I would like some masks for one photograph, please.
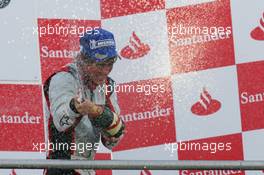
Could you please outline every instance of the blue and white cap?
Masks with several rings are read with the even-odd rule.
[[[84,56],[97,62],[105,61],[106,60],[110,58],[113,58],[118,56],[118,54],[116,50],[116,46],[114,38],[114,35],[110,32],[101,28],[98,29],[94,30],[93,29],[92,33],[85,33],[83,37],[80,38],[80,52],[85,55]]]

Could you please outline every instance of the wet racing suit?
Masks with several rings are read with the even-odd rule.
[[[50,76],[44,84],[44,95],[45,93],[47,107],[45,111],[47,117],[46,122],[48,126],[46,131],[48,134],[48,141],[47,145],[51,143],[53,148],[49,145],[49,149],[47,157],[49,159],[62,159],[93,160],[97,149],[98,150],[100,139],[105,147],[111,149],[118,144],[123,134],[125,125],[119,116],[120,112],[115,91],[111,91],[110,93],[105,93],[103,86],[98,86],[93,90],[83,86],[78,74],[76,63],[72,63]],[[85,99],[89,99],[96,104],[104,106],[103,114],[95,119],[90,119],[87,115],[83,116],[76,111],[71,105],[72,98],[77,97],[75,96],[81,92]],[[47,175],[91,175],[95,174],[93,170],[74,170],[52,169],[48,169],[43,172]],[[114,81],[108,77],[104,87],[114,86]],[[114,140],[109,140],[109,138],[114,138]]]

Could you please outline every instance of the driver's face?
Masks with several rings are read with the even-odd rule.
[[[94,84],[99,85],[103,85],[103,84],[107,78],[107,77],[111,71],[113,67],[113,65],[116,60],[117,59],[113,59],[115,58],[108,60],[108,61],[96,63],[85,64],[82,66],[82,70],[83,76],[86,82],[87,81],[92,81]]]
[[[111,71],[113,67],[113,65],[109,65],[100,67],[93,64],[88,66],[83,69],[84,70],[83,72],[85,76],[87,74],[89,76],[89,80],[93,82],[94,84],[98,85],[102,85],[105,81],[107,78],[107,77]]]

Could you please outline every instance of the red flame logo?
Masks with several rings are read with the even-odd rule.
[[[141,171],[140,174],[141,175],[152,175],[150,171],[151,170],[145,169]]]
[[[205,88],[203,88],[203,92],[200,95],[200,100],[191,107],[191,109],[192,113],[201,116],[208,115],[212,114],[216,112],[220,109],[221,105],[222,104],[218,101],[214,99],[213,100],[211,96]]]
[[[260,25],[254,29],[252,30],[250,34],[253,39],[258,40],[264,40],[264,12],[262,18],[260,18]]]
[[[146,44],[142,43],[137,35],[133,31],[132,36],[129,41],[130,45],[126,46],[121,50],[120,55],[125,58],[130,59],[135,59],[145,56],[143,55],[147,55],[150,50],[150,48],[148,44]]]
[[[11,173],[8,175],[17,175],[14,169],[12,169]]]

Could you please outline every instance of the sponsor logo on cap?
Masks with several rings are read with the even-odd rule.
[[[90,47],[91,49],[95,49],[103,47],[115,46],[115,41],[112,39],[104,39],[106,40],[101,40],[95,41],[97,40],[91,40],[90,43]]]
[[[96,53],[95,56],[97,59],[104,59],[108,56],[107,55]]]

